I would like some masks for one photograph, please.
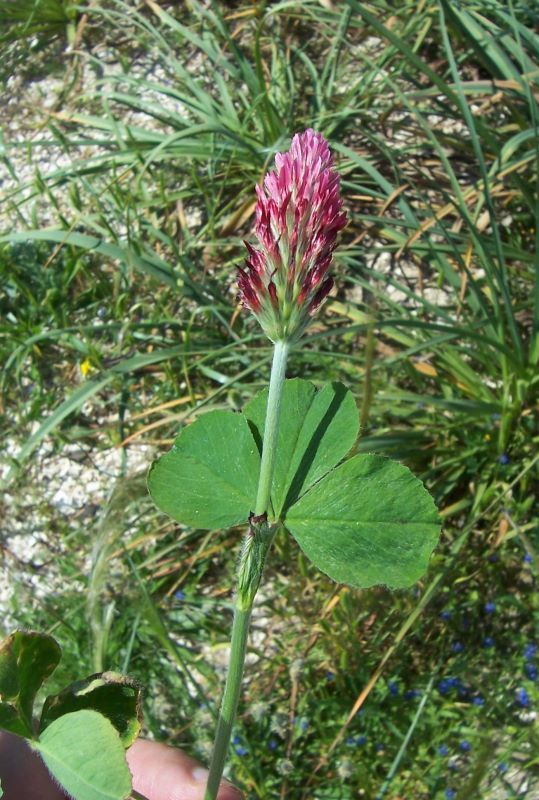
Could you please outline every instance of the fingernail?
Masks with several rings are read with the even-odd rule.
[[[192,777],[195,782],[200,782],[207,781],[209,774],[209,770],[205,768],[201,767],[196,767],[192,773]]]

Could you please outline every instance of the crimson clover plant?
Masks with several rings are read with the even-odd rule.
[[[239,563],[229,666],[204,800],[215,800],[226,759],[240,691],[251,611],[270,545],[279,528],[291,534],[309,559],[332,579],[361,589],[379,583],[394,588],[409,587],[423,575],[439,536],[440,522],[434,502],[420,481],[404,465],[373,453],[348,456],[360,430],[355,398],[343,384],[332,382],[317,388],[307,380],[285,378],[287,357],[332,288],[332,279],[328,274],[339,231],[347,224],[340,192],[340,181],[327,143],[321,134],[308,130],[294,137],[289,151],[275,156],[275,168],[257,188],[255,235],[259,245],[247,244],[248,256],[244,267],[239,269],[238,285],[242,305],[252,312],[275,347],[269,386],[248,403],[241,414],[219,410],[206,413],[181,432],[172,449],[154,464],[149,474],[149,490],[158,507],[182,524],[211,530],[246,525]]]

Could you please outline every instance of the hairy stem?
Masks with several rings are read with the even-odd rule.
[[[277,525],[268,525],[267,519],[274,468],[281,403],[289,346],[288,342],[276,342],[274,349],[264,432],[259,482],[254,513],[251,518],[249,530],[243,542],[238,575],[237,594],[232,632],[229,665],[218,723],[204,800],[216,800],[229,746],[241,688],[251,611],[261,577],[266,557],[277,529]]]
[[[289,343],[285,341],[279,341],[275,343],[268,397],[258,490],[254,512],[256,516],[263,515],[268,511],[275,459],[282,394],[285,376],[286,364],[290,347]]]
[[[243,610],[236,605],[231,640],[231,650],[227,676],[217,728],[209,775],[205,793],[204,800],[215,800],[219,787],[224,767],[229,745],[238,702],[241,685],[251,610]]]

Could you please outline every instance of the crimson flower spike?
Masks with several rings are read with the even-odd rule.
[[[255,234],[259,245],[258,249],[245,241],[248,253],[244,268],[239,268],[238,286],[240,300],[257,318],[267,336],[273,341],[297,341],[331,289],[334,282],[328,274],[338,233],[346,225],[346,213],[342,209],[339,174],[333,169],[333,159],[326,141],[322,135],[310,129],[294,136],[289,152],[276,154],[274,170],[265,176],[263,187],[256,186],[257,196]]]

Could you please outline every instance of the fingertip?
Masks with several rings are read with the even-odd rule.
[[[243,794],[227,780],[223,780],[220,785],[216,800],[243,800]],[[209,769],[198,766],[192,771],[192,777],[195,782],[205,786],[209,775]]]
[[[133,775],[133,787],[149,800],[202,800],[204,793],[209,771],[180,750],[163,744],[139,739],[133,745],[127,753],[128,762]],[[227,781],[222,781],[216,800],[243,800],[243,794],[235,787]]]

